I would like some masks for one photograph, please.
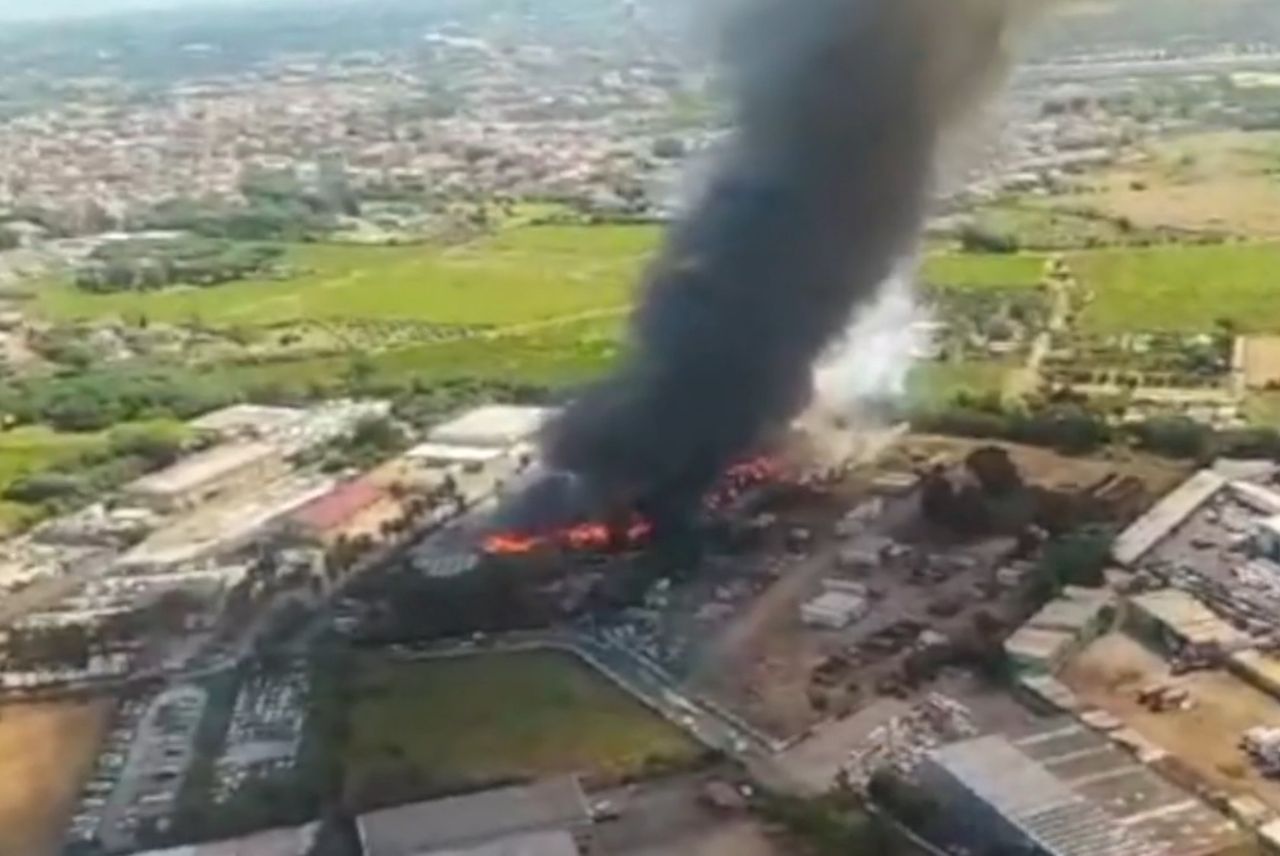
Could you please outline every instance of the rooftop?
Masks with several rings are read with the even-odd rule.
[[[1105,597],[1078,597],[1067,591],[1063,596],[1050,601],[1029,619],[1023,626],[1044,630],[1057,630],[1078,633],[1086,628],[1111,601]]]
[[[965,788],[997,811],[1052,856],[1151,856],[1162,851],[1153,844],[1130,832],[1002,736],[991,735],[953,744],[934,751],[933,762]]]
[[[249,442],[216,447],[192,456],[156,473],[145,476],[133,482],[127,489],[134,494],[158,496],[178,495],[197,488],[206,483],[223,477],[239,469],[281,454],[275,446],[261,442]]]
[[[1004,649],[1010,656],[1038,660],[1051,660],[1074,641],[1074,634],[1058,630],[1037,628],[1023,625],[1004,641]]]
[[[386,497],[384,490],[366,479],[359,478],[342,484],[329,492],[312,500],[297,510],[293,516],[293,521],[311,531],[324,532],[344,525],[353,517]]]
[[[298,408],[277,407],[249,404],[238,404],[214,411],[191,421],[190,426],[196,430],[222,434],[233,434],[247,431],[270,432],[291,426],[306,418],[307,412]]]
[[[319,824],[313,823],[301,827],[271,830],[236,839],[146,852],[137,856],[305,856],[312,850]]]
[[[455,851],[467,853],[467,849],[524,833],[557,831],[578,827],[591,822],[587,804],[576,777],[562,777],[543,780],[527,786],[509,787],[382,810],[361,815],[357,821],[365,856],[408,856]]]
[[[1217,643],[1228,647],[1246,637],[1192,595],[1180,589],[1167,588],[1136,595],[1131,600],[1136,606],[1192,643]]]
[[[487,463],[501,457],[504,453],[503,449],[484,446],[471,446],[442,443],[427,442],[415,446],[405,453],[406,458],[430,462],[465,463]]]
[[[533,438],[553,412],[546,408],[503,405],[492,405],[475,409],[454,420],[438,426],[429,432],[428,439],[433,443],[450,445],[484,447],[508,447]]]
[[[460,850],[454,849],[432,851],[422,856],[579,856],[580,852],[573,837],[568,831],[556,831],[525,834],[503,838],[481,845]]]
[[[1113,556],[1120,565],[1130,566],[1139,560],[1157,544],[1220,490],[1227,482],[1222,476],[1211,470],[1201,470],[1167,495],[1132,524],[1117,538],[1113,547]]]

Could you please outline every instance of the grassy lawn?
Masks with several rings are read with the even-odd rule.
[[[285,281],[248,281],[208,288],[181,288],[149,293],[89,294],[66,282],[41,285],[35,303],[36,312],[52,320],[70,320],[114,315],[128,318],[144,315],[150,320],[181,323],[195,320],[215,326],[248,326],[304,319],[407,319],[456,324],[513,324],[563,316],[628,303],[638,274],[657,240],[657,229],[643,226],[543,226],[510,229],[466,245],[446,248],[429,246],[375,247],[344,245],[304,245],[291,248],[286,259],[301,274]]]
[[[1043,277],[1046,257],[1041,254],[1026,253],[1006,254],[944,253],[926,256],[920,276],[922,282],[930,285],[961,288],[1031,288],[1037,286]]]
[[[912,368],[908,381],[907,398],[911,406],[921,408],[944,406],[949,403],[959,391],[964,390],[976,395],[1001,392],[1011,367],[1005,364],[994,362],[965,361],[961,362],[921,362]]]
[[[1280,429],[1280,391],[1261,391],[1248,394],[1244,403],[1244,415],[1250,424]]]
[[[21,478],[58,465],[72,462],[86,453],[106,449],[109,433],[73,433],[59,432],[43,426],[24,426],[0,433],[0,493]],[[8,535],[40,520],[46,512],[40,507],[0,499],[0,536]],[[186,437],[187,429],[182,424],[168,420],[157,420],[140,423],[127,423],[117,426],[117,430],[144,429],[154,432],[169,433],[178,438]]]
[[[1216,246],[1177,246],[1096,251],[1074,254],[1069,261],[1080,282],[1094,291],[1094,299],[1083,315],[1084,327],[1092,332],[1107,333],[1142,330],[1210,331],[1217,319],[1230,319],[1246,332],[1280,331],[1280,244],[1229,244]]]
[[[88,451],[101,447],[104,442],[103,435],[62,433],[40,426],[27,426],[0,433],[0,493],[18,479],[57,464],[68,462]],[[0,535],[6,535],[38,520],[43,515],[40,508],[0,499]]]
[[[439,791],[492,781],[574,771],[607,780],[638,772],[655,759],[678,761],[692,759],[700,749],[689,738],[571,656],[550,651],[397,664],[372,656],[361,661],[345,760],[348,796],[356,801],[377,788],[376,782],[408,775],[427,790]]]
[[[413,345],[379,352],[353,352],[349,355],[317,357],[261,364],[217,367],[210,369],[230,383],[241,388],[276,386],[302,391],[342,381],[358,356],[372,367],[372,381],[401,386],[418,379],[427,382],[462,377],[555,385],[583,382],[607,370],[621,351],[625,313],[614,316],[588,319],[520,334]]]

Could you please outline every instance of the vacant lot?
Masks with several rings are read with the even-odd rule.
[[[1280,784],[1258,775],[1236,743],[1244,730],[1259,725],[1280,726],[1280,703],[1224,671],[1197,672],[1171,679],[1167,663],[1127,635],[1111,634],[1090,645],[1067,669],[1062,679],[1084,700],[1116,715],[1146,738],[1170,752],[1211,785],[1232,794],[1253,793],[1276,809],[1280,809]],[[1196,702],[1192,710],[1152,713],[1137,703],[1136,693],[1145,686],[1167,682],[1188,689]]]
[[[1280,134],[1235,132],[1201,134],[1155,143],[1139,162],[1127,164],[1106,172],[1088,183],[1088,193],[1053,199],[1054,206],[1082,207],[1125,218],[1142,227],[1169,227],[1194,230],[1223,231],[1241,235],[1271,238],[1280,237],[1280,207],[1276,203],[1279,187],[1274,172],[1280,165]]]
[[[103,701],[88,703],[67,703],[0,706],[0,856],[52,856],[60,851],[62,831],[74,810],[81,782],[90,772],[110,715],[110,703]]]
[[[341,245],[308,245],[291,248],[286,261],[298,274],[284,281],[248,281],[209,288],[181,288],[149,293],[89,294],[67,283],[47,283],[37,292],[36,311],[54,320],[114,316],[181,323],[196,321],[216,326],[247,326],[307,319],[411,319],[446,324],[516,324],[627,304],[639,272],[656,243],[657,229],[640,226],[545,226],[513,229],[466,245],[447,248],[428,246],[372,247]]]
[[[1246,332],[1280,331],[1280,244],[1230,244],[1215,246],[1171,246],[1140,249],[1130,248],[1072,254],[1070,264],[1082,284],[1092,290],[1095,298],[1083,314],[1084,327],[1093,332],[1114,333],[1129,331],[1209,331],[1219,319],[1229,320]]]
[[[372,657],[361,663],[351,723],[351,739],[346,751],[348,796],[358,803],[389,779],[425,790],[448,790],[491,781],[563,772],[580,772],[600,781],[614,780],[660,761],[686,761],[697,755],[698,747],[690,739],[572,656],[550,651],[417,662],[394,662]]]
[[[1271,335],[1269,336],[1249,336],[1244,339],[1244,363],[1245,379],[1249,389],[1264,389],[1280,381],[1280,336]]]

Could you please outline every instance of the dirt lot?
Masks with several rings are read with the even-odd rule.
[[[1261,389],[1272,383],[1280,380],[1280,336],[1250,336],[1244,339],[1244,363],[1246,382],[1250,389]]]
[[[67,703],[0,706],[0,856],[50,856],[60,851],[62,829],[73,811],[81,782],[90,771],[109,719],[110,702],[100,701],[89,703]]]
[[[1098,640],[1073,661],[1061,677],[1083,699],[1118,716],[1145,737],[1175,755],[1207,783],[1230,794],[1253,793],[1273,807],[1280,810],[1280,783],[1259,777],[1237,745],[1241,732],[1256,725],[1280,726],[1280,703],[1224,671],[1206,671],[1170,678],[1167,663],[1138,642],[1123,634],[1111,634]],[[1151,713],[1136,702],[1136,692],[1147,685],[1166,682],[1189,689],[1196,703],[1192,710]]]
[[[1106,454],[1087,457],[1066,456],[1049,449],[1008,443],[923,434],[911,434],[884,459],[885,466],[897,468],[938,458],[944,461],[959,461],[976,449],[988,446],[997,446],[1007,451],[1027,482],[1053,489],[1064,489],[1092,484],[1113,472],[1139,478],[1153,497],[1162,496],[1191,474],[1186,466],[1153,456],[1117,450]]]
[[[1054,198],[1056,203],[1096,208],[1113,215],[1128,217],[1135,225],[1221,231],[1260,237],[1280,237],[1280,210],[1275,203],[1275,183],[1266,171],[1274,164],[1277,136],[1272,133],[1221,132],[1195,135],[1154,144],[1143,161],[1115,168],[1091,182],[1091,193]]]

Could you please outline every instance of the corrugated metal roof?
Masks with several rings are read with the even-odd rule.
[[[541,781],[527,786],[503,788],[362,814],[357,821],[366,856],[416,856],[434,851],[472,847],[522,833],[571,829],[590,823],[590,817],[584,795],[574,776]]]
[[[1191,643],[1216,643],[1227,649],[1247,639],[1246,635],[1237,630],[1189,593],[1176,588],[1166,588],[1133,596],[1132,601],[1134,605],[1184,638]]]
[[[383,499],[387,495],[382,488],[363,478],[359,478],[340,485],[330,492],[313,500],[298,510],[293,516],[294,522],[312,531],[323,532],[336,528],[350,521],[352,517]]]
[[[1117,538],[1113,547],[1113,556],[1120,565],[1130,566],[1139,560],[1161,540],[1219,491],[1227,483],[1224,478],[1211,470],[1201,470],[1183,483],[1140,517]]]
[[[999,813],[1052,856],[1153,856],[1165,852],[1161,846],[1129,831],[1108,814],[1075,792],[1066,784],[1003,737],[992,735],[950,745],[934,751],[933,761],[961,785]]]
[[[580,852],[572,835],[564,831],[554,831],[520,835],[499,839],[476,847],[460,850],[456,849],[433,851],[422,856],[579,856]]]
[[[469,446],[507,447],[528,439],[535,435],[553,412],[548,408],[501,405],[493,405],[476,408],[449,422],[436,427],[429,432],[428,439],[435,443]]]
[[[1004,641],[1004,649],[1010,656],[1047,661],[1054,659],[1074,642],[1074,635],[1062,631],[1023,626]]]
[[[218,446],[185,459],[161,471],[144,476],[130,484],[127,490],[133,493],[154,496],[167,496],[184,493],[221,478],[232,472],[273,457],[282,458],[281,451],[271,444],[260,442],[250,442]]]

